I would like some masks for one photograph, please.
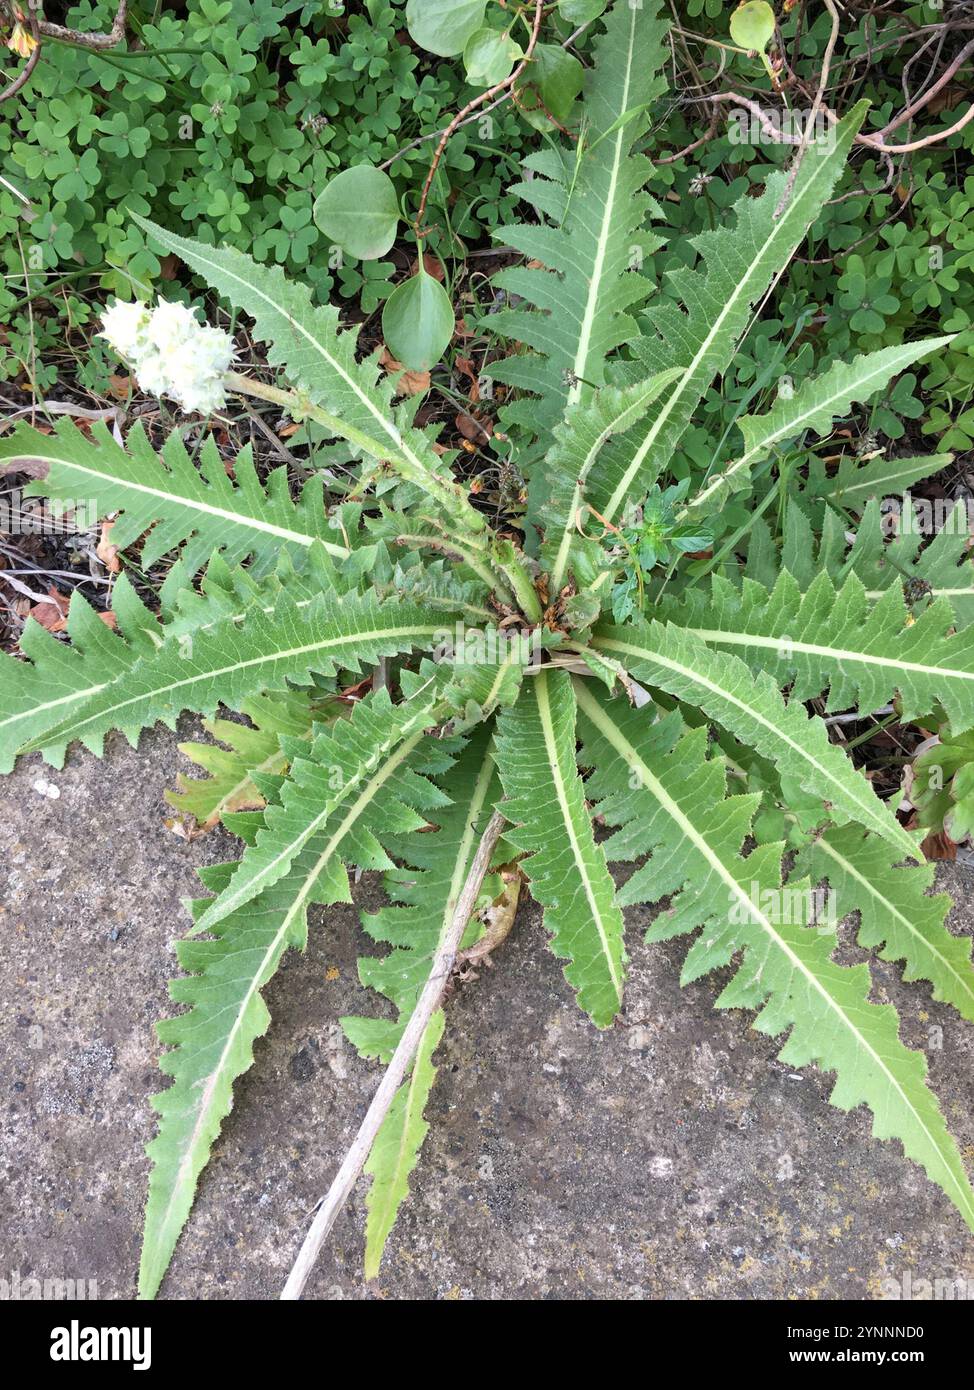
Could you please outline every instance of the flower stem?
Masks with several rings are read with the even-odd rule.
[[[507,581],[522,612],[531,622],[540,622],[542,609],[529,575],[510,542],[498,540],[488,541],[483,534],[487,529],[487,522],[473,507],[459,487],[434,476],[429,470],[417,467],[404,456],[315,404],[295,391],[282,389],[232,371],[226,374],[227,389],[268,401],[280,406],[297,419],[309,418],[357,446],[372,458],[389,464],[406,479],[420,487],[443,508],[460,529],[459,539],[484,555],[494,570]]]

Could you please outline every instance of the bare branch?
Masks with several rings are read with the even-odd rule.
[[[495,811],[488,823],[455,908],[449,928],[435,954],[427,981],[359,1130],[306,1236],[281,1295],[281,1300],[292,1301],[300,1298],[320,1251],[360,1174],[376,1137],[414,1057],[424,1032],[443,995],[465,929],[477,900],[494,851],[506,820],[499,811]]]
[[[42,39],[49,38],[58,41],[65,41],[97,50],[112,48],[124,38],[127,9],[127,0],[119,0],[118,9],[111,30],[107,33],[94,33],[70,29],[47,21],[40,17],[41,0],[29,0],[25,19],[28,31],[34,45],[23,70],[0,93],[0,103],[13,96],[24,87],[39,62],[42,51]],[[12,18],[17,13],[7,4],[2,7]]]
[[[127,0],[119,0],[118,10],[111,29],[108,33],[91,32],[75,30],[43,20],[39,20],[39,31],[43,36],[66,41],[97,49],[114,47],[124,37],[127,8]]]

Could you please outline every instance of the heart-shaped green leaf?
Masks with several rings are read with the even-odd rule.
[[[328,183],[315,202],[313,210],[314,220],[319,229],[347,254],[363,260],[377,259],[388,251],[395,240],[399,221],[399,206],[395,186],[386,173],[366,163],[341,172]]]
[[[730,34],[733,41],[750,51],[763,53],[774,34],[775,26],[775,16],[771,5],[764,0],[747,0],[733,12],[730,18]]]
[[[419,46],[439,56],[447,57],[462,53],[467,42],[473,33],[482,27],[487,0],[408,0],[406,8],[406,24],[409,35]]]
[[[382,317],[383,336],[389,352],[411,371],[428,371],[439,361],[455,330],[454,310],[449,297],[439,282],[424,269],[421,258],[418,273],[395,289],[386,302]]]
[[[463,60],[468,81],[474,86],[491,87],[507,78],[515,66],[524,56],[523,49],[509,34],[490,28],[481,28],[474,32],[464,47]]]
[[[568,117],[574,102],[582,87],[584,73],[581,63],[558,45],[539,44],[535,49],[519,103],[519,108],[530,124],[539,129],[551,128],[552,120],[562,124]]]
[[[568,23],[576,26],[590,23],[601,15],[607,7],[607,0],[558,0],[557,8],[560,16]]]

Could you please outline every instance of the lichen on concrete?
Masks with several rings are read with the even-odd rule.
[[[893,1144],[872,1140],[866,1111],[844,1115],[827,1104],[830,1079],[812,1071],[796,1074],[776,1060],[777,1043],[753,1032],[748,1014],[712,1008],[719,980],[678,987],[685,944],[643,945],[640,911],[630,913],[631,975],[624,1014],[602,1034],[581,1015],[546,944],[538,912],[527,906],[491,968],[452,994],[423,1157],[377,1281],[362,1281],[364,1184],[356,1190],[309,1285],[308,1297],[414,1299],[872,1298],[891,1290],[886,1281],[965,1279],[974,1297],[974,1242],[945,1196]],[[161,1086],[153,1021],[172,1012],[165,982],[176,971],[172,943],[188,925],[181,899],[197,892],[195,868],[236,853],[223,831],[187,843],[164,828],[163,788],[173,785],[179,758],[172,734],[144,734],[139,754],[116,739],[102,762],[76,751],[59,772],[30,757],[0,785],[0,855],[3,871],[0,1043],[4,1092],[0,1129],[0,1277],[95,1281],[98,1298],[129,1298],[134,1291],[153,1117],[147,1098]],[[362,1117],[380,1073],[345,1043],[337,1019],[381,1007],[357,982],[355,958],[376,949],[361,932],[354,908],[314,909],[307,955],[291,954],[265,994],[274,1022],[237,1094],[162,1292],[173,1299],[272,1298],[278,1294],[314,1208]],[[876,997],[898,1005],[904,1040],[924,1050],[951,1128],[974,1170],[974,1029],[931,999],[928,986],[903,986],[897,966],[875,965]],[[957,895],[953,929],[971,933],[971,873],[953,865],[940,871],[942,885]],[[355,889],[359,907],[378,906],[382,889],[373,875]]]

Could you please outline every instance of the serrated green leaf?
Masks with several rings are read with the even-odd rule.
[[[22,747],[64,721],[67,715],[86,703],[140,659],[156,650],[158,619],[142,603],[124,573],[116,581],[113,597],[118,631],[113,633],[76,589],[72,596],[67,619],[71,645],[62,643],[32,618],[26,623],[19,645],[26,661],[0,652],[0,771],[10,771]],[[40,745],[51,762],[60,767],[66,744],[44,736]]]
[[[193,576],[181,560],[172,567],[161,592],[162,612],[158,616],[143,605],[125,574],[119,575],[113,588],[112,605],[117,631],[112,632],[77,590],[72,597],[68,618],[69,645],[62,642],[29,618],[19,644],[26,661],[0,652],[0,767],[8,771],[20,750],[30,742],[59,767],[67,745],[52,732],[145,656],[155,656],[165,640],[185,654],[196,633],[214,628],[221,622],[240,622],[252,608],[270,615],[284,585],[298,612],[308,607],[324,591],[337,594],[358,588],[363,566],[370,571],[378,556],[374,545],[357,550],[339,573],[323,550],[313,545],[296,569],[285,552],[279,563],[279,572],[256,584],[248,571],[230,569],[217,554],[207,567],[200,595],[191,587]],[[133,726],[121,725],[129,738],[134,740],[141,726],[137,719]]]
[[[375,1139],[364,1170],[373,1180],[366,1197],[367,1216],[366,1227],[365,1278],[371,1279],[377,1276],[384,1247],[401,1205],[409,1194],[408,1179],[416,1164],[429,1127],[423,1113],[437,1074],[431,1059],[442,1037],[445,1021],[442,1008],[434,1012],[419,1042],[411,1074],[398,1091]]]
[[[641,419],[666,387],[680,375],[680,368],[674,368],[624,388],[604,387],[584,401],[568,407],[564,419],[556,428],[553,443],[545,457],[544,468],[549,496],[542,513],[546,537],[543,555],[551,560],[551,592],[558,592],[565,580],[579,508],[582,504],[589,475],[607,441],[614,435],[626,431]]]
[[[791,878],[809,877],[813,883],[826,878],[834,895],[836,916],[840,918],[856,910],[861,914],[857,939],[864,948],[877,950],[882,959],[905,962],[904,979],[930,981],[935,999],[952,1004],[964,1018],[974,1022],[974,974],[970,938],[953,936],[944,925],[951,899],[945,894],[929,895],[935,876],[933,864],[916,867],[897,867],[885,843],[850,826],[816,838],[799,852],[791,872]]]
[[[526,300],[525,306],[489,315],[484,326],[529,348],[529,352],[491,364],[491,376],[537,393],[520,418],[533,435],[553,426],[566,408],[603,383],[608,355],[639,332],[631,312],[652,288],[649,279],[633,272],[634,245],[640,254],[645,244],[643,224],[659,208],[643,190],[652,168],[633,148],[649,122],[648,105],[666,86],[659,72],[666,55],[660,0],[632,6],[622,0],[611,8],[594,46],[595,63],[586,97],[584,138],[571,156],[531,155],[524,163],[534,176],[514,188],[544,216],[544,224],[499,226],[496,238],[544,265],[543,269],[522,266],[500,272],[492,282]],[[531,479],[532,488],[544,499],[543,480]]]
[[[392,869],[379,840],[412,828],[423,811],[442,803],[442,796],[421,773],[444,768],[444,750],[419,734],[400,744],[383,765],[335,814],[329,824],[306,844],[285,875],[244,908],[217,922],[214,940],[180,942],[176,952],[189,977],[172,983],[173,1000],[193,1006],[189,1011],[159,1025],[160,1039],[173,1047],[161,1057],[160,1068],[174,1078],[172,1086],[153,1100],[160,1117],[159,1134],[147,1149],[153,1162],[144,1234],[139,1289],[141,1298],[154,1297],[194,1200],[197,1182],[232,1104],[232,1083],[252,1064],[252,1042],[266,1031],[270,1019],[260,992],[276,970],[286,947],[306,945],[308,906],[351,901],[345,864],[368,869]],[[237,866],[229,863],[200,871],[205,885],[219,895],[231,891]],[[213,900],[206,898],[193,905],[197,922]]]
[[[803,382],[792,394],[780,395],[774,407],[762,416],[744,416],[738,422],[745,441],[745,452],[704,485],[688,503],[688,508],[696,509],[719,502],[723,493],[747,487],[751,464],[767,456],[776,444],[796,437],[808,428],[824,438],[830,433],[835,419],[848,411],[854,401],[865,401],[908,366],[951,342],[951,337],[941,337],[897,346],[858,356],[850,363],[836,362],[824,372]]]
[[[826,572],[819,573],[805,593],[789,572],[782,571],[772,591],[747,580],[740,594],[720,578],[714,580],[710,604],[702,593],[689,597],[684,617],[688,630],[710,646],[732,649],[754,669],[772,673],[780,686],[793,681],[793,699],[804,700],[828,691],[827,710],[845,710],[857,704],[866,712],[879,708],[897,691],[905,719],[929,715],[938,703],[946,710],[955,733],[974,727],[974,631],[954,632],[954,616],[948,601],[939,598],[914,620],[898,586],[887,589],[873,602],[854,573],[837,592]]]
[[[974,569],[968,549],[969,517],[964,498],[948,504],[941,529],[927,542],[928,527],[913,525],[906,510],[895,537],[887,539],[887,523],[877,497],[867,498],[850,545],[847,519],[827,505],[821,509],[821,537],[814,532],[806,492],[800,498],[790,497],[786,505],[783,543],[780,552],[772,549],[768,531],[758,552],[762,563],[753,563],[750,549],[744,575],[770,592],[784,568],[794,575],[802,574],[806,588],[821,569],[827,573],[837,590],[843,588],[850,575],[856,575],[866,587],[866,597],[873,603],[891,589],[902,595],[912,610],[938,598],[949,602],[958,631],[974,624]],[[687,593],[687,606],[696,613],[698,602],[707,610],[708,600]],[[822,473],[810,468],[810,478],[819,479]],[[755,529],[762,530],[760,518]]]
[[[320,477],[308,480],[297,503],[290,497],[286,466],[271,470],[264,484],[259,481],[249,445],[236,457],[232,481],[211,437],[206,438],[200,451],[200,469],[195,466],[175,430],[157,455],[139,423],[130,432],[123,450],[100,421],[92,424],[90,439],[68,419],[61,419],[51,434],[43,434],[23,423],[0,441],[0,466],[19,467],[40,461],[46,466],[46,478],[32,482],[27,493],[58,499],[83,496],[101,517],[117,511],[111,541],[122,550],[147,533],[140,560],[145,569],[179,546],[184,561],[194,573],[219,552],[230,565],[254,559],[254,573],[264,573],[275,565],[284,546],[299,555],[317,541],[337,560],[350,554],[326,513]]]
[[[165,791],[165,798],[180,814],[191,817],[203,828],[213,828],[225,814],[264,806],[264,798],[254,782],[254,777],[284,772],[289,758],[281,749],[281,736],[310,741],[314,717],[314,707],[308,694],[286,691],[252,698],[242,704],[241,711],[251,722],[247,724],[223,719],[203,721],[205,729],[217,743],[181,743],[179,750],[207,774],[203,777],[187,777],[180,772],[177,776],[178,791]]]
[[[521,865],[529,880],[531,893],[543,908],[545,925],[552,935],[551,948],[557,956],[570,960],[564,972],[582,1007],[599,1027],[608,1027],[621,1007],[626,958],[623,940],[623,922],[603,853],[595,839],[575,761],[575,700],[567,673],[542,671],[528,683],[515,707],[499,715],[497,739],[497,765],[506,796],[501,808],[513,824],[505,838],[528,855]]]
[[[823,465],[816,459],[810,463],[808,481],[801,496],[821,498],[854,511],[860,510],[870,498],[887,498],[903,494],[915,482],[945,470],[953,460],[951,453],[926,456],[876,459],[865,463],[847,455],[842,458],[835,473],[827,476]]]
[[[231,884],[198,919],[196,930],[211,931],[219,921],[237,911],[286,874],[300,851],[327,823],[339,805],[390,764],[391,751],[439,720],[436,713],[443,714],[442,682],[431,675],[419,693],[395,706],[384,688],[357,702],[349,718],[339,720],[333,728],[320,730],[309,749],[288,741],[283,748],[293,759],[278,802],[268,807],[256,842],[246,850]]]
[[[920,850],[841,751],[830,744],[824,724],[809,717],[797,698],[785,702],[775,681],[763,673],[755,677],[744,662],[727,653],[713,650],[691,631],[655,622],[598,630],[591,645],[621,660],[631,675],[702,710],[748,746],[774,762],[783,774],[796,777],[802,787],[820,797],[836,820],[848,820],[873,830],[903,855],[917,858]]]
[[[483,727],[474,732],[455,765],[437,783],[446,804],[435,812],[436,829],[422,835],[403,836],[387,841],[388,852],[405,865],[388,873],[384,886],[393,905],[362,916],[363,928],[373,940],[394,948],[386,957],[361,957],[358,964],[361,983],[380,992],[394,1004],[398,1018],[345,1017],[341,1021],[348,1038],[365,1057],[377,1057],[388,1063],[425,984],[438,947],[446,935],[484,829],[500,793],[492,753],[490,729]]]
[[[395,837],[386,841],[388,850],[406,866],[387,873],[384,887],[395,905],[363,916],[363,927],[376,940],[394,947],[387,957],[359,959],[361,983],[379,991],[395,1005],[398,1019],[351,1017],[340,1020],[346,1034],[364,1056],[390,1059],[429,976],[431,965],[449,928],[484,829],[500,791],[491,755],[490,729],[482,726],[472,737],[456,763],[437,783],[449,804],[431,813],[438,827],[426,834]],[[428,1127],[421,1117],[436,1072],[427,1063],[442,1032],[442,1011],[436,1011],[424,1034],[412,1076],[403,1086],[375,1142],[366,1169],[375,1179],[368,1196],[366,1274],[373,1278],[399,1207],[408,1194],[408,1176],[414,1167]],[[425,1049],[428,1053],[426,1064],[419,1061]]]
[[[855,136],[865,116],[867,104],[861,101],[824,140],[810,142],[784,208],[779,212],[788,177],[782,170],[770,173],[761,197],[741,199],[735,206],[736,224],[700,234],[689,240],[701,259],[698,268],[681,267],[670,275],[672,289],[687,308],[685,312],[668,296],[659,298],[643,315],[648,334],[632,344],[634,352],[645,370],[660,370],[679,362],[685,371],[667,396],[648,429],[624,438],[603,457],[596,506],[607,520],[614,523],[627,504],[645,494],[667,465],[710,381],[728,369],[755,302],[787,264],[810,224],[814,221],[839,178]]]
[[[845,1111],[865,1102],[872,1109],[875,1136],[899,1139],[905,1150],[945,1192],[974,1231],[974,1195],[960,1155],[925,1080],[926,1061],[899,1041],[895,1009],[868,1002],[872,984],[867,966],[841,967],[830,958],[837,945],[835,933],[810,917],[807,881],[782,886],[782,845],[761,845],[745,856],[741,855],[759,799],[755,796],[726,797],[726,775],[721,758],[708,758],[706,729],[698,729],[676,742],[680,727],[674,718],[654,725],[622,700],[609,702],[579,682],[578,697],[585,737],[583,761],[593,769],[590,787],[598,812],[619,829],[605,849],[611,859],[650,858],[627,882],[621,896],[626,903],[656,902],[669,895],[672,905],[649,927],[648,940],[661,940],[703,927],[686,958],[682,975],[684,984],[741,959],[716,1004],[758,1010],[754,1027],[769,1036],[788,1033],[779,1056],[789,1067],[815,1064],[837,1075],[830,1102]]]
[[[419,647],[432,646],[443,625],[436,614],[409,605],[377,603],[371,595],[335,597],[324,593],[300,610],[289,597],[283,594],[269,614],[254,606],[241,619],[225,619],[187,636],[167,637],[120,674],[107,678],[74,715],[21,746],[22,752],[79,739],[99,755],[106,732],[119,728],[131,735],[161,719],[172,726],[182,710],[210,714],[220,702],[232,707],[262,690],[284,689],[289,681],[306,681],[312,673],[330,675],[340,666],[353,670],[359,663]]]

